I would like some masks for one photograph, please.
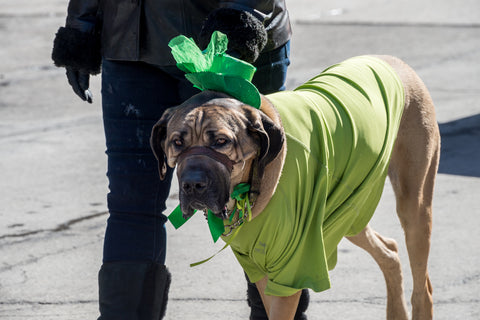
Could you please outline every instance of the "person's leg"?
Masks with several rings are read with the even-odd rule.
[[[152,127],[167,108],[178,103],[176,82],[170,76],[146,64],[138,63],[105,61],[103,65],[102,81],[103,114],[108,161],[107,174],[109,181],[108,207],[110,215],[108,220],[104,244],[104,262],[125,261],[143,261],[164,263],[166,238],[164,225],[166,218],[162,213],[165,209],[165,202],[169,193],[172,170],[169,171],[165,181],[159,179],[157,162],[151,150],[149,140]]]
[[[110,213],[105,234],[103,262],[99,275],[100,320],[119,319],[139,320],[148,319],[161,319],[165,311],[169,282],[169,273],[165,267],[166,239],[165,224],[166,218],[162,213],[165,209],[165,202],[169,193],[172,170],[168,171],[166,179],[160,182],[157,162],[151,150],[149,141],[152,128],[167,108],[181,103],[183,98],[178,93],[181,89],[178,82],[165,72],[142,63],[104,61],[102,73],[102,102],[108,161],[107,175],[109,180],[108,208]]]
[[[285,90],[285,85],[288,67],[290,64],[290,42],[288,42],[280,47],[269,52],[262,53],[254,63],[257,70],[252,80],[252,82],[262,94],[267,94]]]

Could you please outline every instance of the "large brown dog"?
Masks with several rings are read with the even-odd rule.
[[[237,184],[251,180],[251,170],[256,170],[261,178],[258,197],[252,210],[253,219],[260,215],[269,202],[274,193],[281,174],[287,150],[285,145],[280,118],[274,106],[262,96],[261,112],[222,93],[205,91],[177,107],[168,110],[154,128],[152,135],[152,147],[159,161],[160,175],[164,175],[166,169],[165,162],[171,167],[177,166],[181,207],[185,217],[192,215],[195,210],[209,209],[220,217],[225,218],[225,209],[234,206],[228,195]],[[397,203],[397,212],[404,230],[413,278],[412,311],[413,319],[431,319],[433,312],[432,289],[427,270],[432,224],[432,202],[434,183],[439,161],[440,138],[432,100],[424,84],[414,71],[399,59],[389,56],[379,56],[394,69],[403,84],[405,95],[405,103],[398,133],[388,170],[388,174],[395,192]],[[403,289],[403,279],[396,241],[380,235],[367,225],[359,234],[347,238],[353,243],[371,254],[384,274],[387,287],[387,319],[408,319],[408,314]],[[267,281],[266,277],[256,283],[270,319],[293,319],[301,290],[287,298],[263,294]]]

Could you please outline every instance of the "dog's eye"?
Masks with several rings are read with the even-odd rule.
[[[215,141],[215,146],[219,147],[222,146],[226,145],[229,141],[228,139],[224,138],[217,138]]]
[[[184,146],[183,145],[183,140],[178,138],[179,139],[174,139],[173,142],[174,145],[178,147]]]

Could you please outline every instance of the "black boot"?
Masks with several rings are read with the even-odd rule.
[[[247,302],[251,309],[250,320],[268,320],[268,317],[259,293],[255,284],[250,282],[247,277]],[[307,320],[307,317],[305,313],[308,307],[309,301],[309,293],[308,289],[303,289],[294,319],[295,320]]]
[[[103,264],[99,273],[99,296],[100,316],[97,320],[159,320],[163,318],[165,314],[168,297],[169,286],[171,281],[170,274],[165,266],[152,263],[120,262]]]

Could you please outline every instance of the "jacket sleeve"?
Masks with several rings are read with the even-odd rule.
[[[54,39],[52,54],[52,59],[57,67],[66,67],[86,73],[92,74],[96,74],[100,73],[101,59],[100,30],[100,19],[99,0],[70,0],[68,7],[68,12],[65,27],[60,27]]]
[[[264,23],[266,19],[270,16],[274,8],[274,1],[269,1],[247,0],[225,0],[220,2],[220,7],[223,8],[236,9],[234,10],[244,11],[248,12],[263,23]]]
[[[70,0],[68,7],[68,11],[66,23],[66,27],[74,28],[82,32],[90,33],[94,33],[96,25],[97,20],[97,16],[99,9],[99,0]]]

